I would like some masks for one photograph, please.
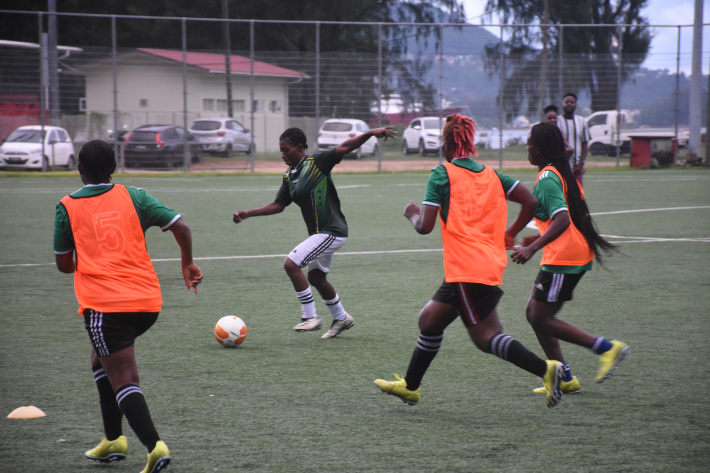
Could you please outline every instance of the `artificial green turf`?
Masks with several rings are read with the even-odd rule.
[[[547,410],[543,396],[531,394],[539,380],[509,364],[476,350],[458,321],[447,330],[443,348],[424,379],[420,404],[411,407],[378,391],[372,380],[404,373],[417,336],[416,315],[442,281],[440,232],[419,236],[401,214],[407,200],[422,201],[426,179],[424,174],[342,175],[334,177],[351,230],[349,241],[335,258],[330,279],[357,325],[334,340],[320,340],[320,333],[295,333],[291,328],[300,318],[297,300],[281,265],[287,252],[305,237],[305,228],[296,207],[276,216],[253,218],[234,226],[232,212],[265,204],[274,198],[279,176],[178,176],[158,178],[119,177],[118,182],[142,187],[183,214],[193,232],[195,255],[206,276],[197,296],[184,288],[179,272],[179,252],[170,232],[148,231],[148,247],[163,287],[164,308],[156,325],[136,343],[141,382],[157,428],[174,456],[174,472],[252,471],[257,472],[549,472],[647,472],[706,471],[710,453],[708,386],[710,271],[710,173],[698,170],[590,172],[585,176],[585,192],[600,231],[619,243],[621,251],[586,275],[559,316],[593,333],[626,341],[632,353],[608,383],[595,384],[596,357],[586,349],[564,343],[565,356],[582,383],[582,393],[565,396],[558,407]],[[81,185],[77,177],[0,179],[3,300],[0,310],[0,471],[58,472],[137,471],[145,465],[145,451],[126,425],[131,450],[127,460],[107,467],[87,462],[82,453],[102,439],[97,395],[89,365],[87,337],[78,314],[71,277],[53,267],[52,236],[55,203]],[[506,271],[499,313],[504,329],[536,353],[542,353],[523,313],[540,257],[523,266],[511,264]],[[213,340],[212,329],[217,320],[228,313],[244,318],[250,332],[240,349],[224,349]],[[48,416],[32,420],[7,420],[4,415],[24,404],[44,409]],[[531,171],[509,173],[531,188],[535,173]],[[610,214],[604,212],[672,208],[688,209]],[[320,316],[328,320],[324,305],[317,297]]]

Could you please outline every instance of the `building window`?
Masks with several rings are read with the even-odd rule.
[[[256,112],[263,112],[264,110],[264,101],[262,100],[254,100],[253,103],[253,111]]]
[[[269,111],[273,113],[277,113],[282,112],[282,105],[281,101],[275,100],[271,100],[270,103],[269,107]]]
[[[140,99],[139,103],[141,108],[147,108],[148,106],[148,99]]]
[[[206,111],[214,111],[214,99],[203,99],[203,110]]]
[[[244,112],[245,110],[245,100],[233,100],[233,111],[236,112]]]

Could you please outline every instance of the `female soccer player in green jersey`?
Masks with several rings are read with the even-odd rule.
[[[334,253],[347,242],[348,228],[331,174],[332,169],[342,160],[343,156],[357,149],[371,137],[384,138],[393,137],[397,134],[389,126],[370,130],[360,135],[345,141],[335,148],[308,156],[305,151],[308,147],[305,134],[299,128],[289,128],[280,137],[279,144],[283,160],[289,167],[283,176],[282,183],[274,201],[262,207],[249,210],[238,210],[233,215],[233,223],[240,223],[246,218],[280,213],[293,202],[299,206],[308,231],[309,237],[291,251],[284,263],[284,268],[292,283],[297,296],[301,303],[302,319],[293,329],[300,332],[319,330],[322,326],[311,290],[311,285],[317,289],[328,309],[333,320],[330,328],[321,338],[331,338],[352,327],[356,321],[345,310],[336,291],[327,278]],[[301,270],[307,267],[307,277]]]
[[[560,386],[563,393],[579,392],[580,383],[576,376],[572,376],[569,366],[565,362],[559,340],[590,348],[599,357],[599,367],[595,380],[600,383],[608,379],[629,350],[628,346],[622,342],[594,336],[569,323],[555,318],[566,301],[572,300],[574,289],[587,271],[591,270],[593,261],[602,261],[602,251],[612,250],[615,246],[604,239],[596,230],[587,205],[581,185],[575,178],[566,158],[564,137],[557,127],[550,123],[540,123],[533,127],[528,142],[528,160],[540,170],[532,193],[540,201],[534,218],[541,235],[528,236],[521,241],[523,245],[510,256],[517,264],[525,264],[538,250],[543,249],[541,268],[533,286],[526,310],[526,315],[546,355],[564,363],[563,378]],[[538,388],[534,392],[545,392]]]

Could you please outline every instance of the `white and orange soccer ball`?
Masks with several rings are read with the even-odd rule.
[[[247,329],[246,325],[242,319],[233,315],[227,315],[220,319],[215,326],[214,333],[216,339],[223,347],[230,348],[237,347],[245,340],[247,333]]]

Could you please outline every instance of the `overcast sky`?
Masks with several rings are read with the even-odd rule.
[[[692,25],[694,21],[694,0],[650,0],[643,12],[651,25]],[[674,73],[676,69],[676,60],[678,28],[655,28],[655,34],[649,55],[643,66],[653,69],[667,69]],[[681,41],[681,70],[687,73],[691,73],[692,43],[692,27],[682,28]],[[480,18],[487,2],[486,0],[463,0],[469,22],[473,24],[480,24]],[[710,52],[710,26],[705,26],[703,33],[703,43],[702,66],[704,73],[708,74],[710,61],[708,57]],[[705,25],[710,23],[710,3],[705,2],[703,13]],[[486,23],[499,23],[496,17]],[[497,28],[490,31],[498,36],[499,32]]]

